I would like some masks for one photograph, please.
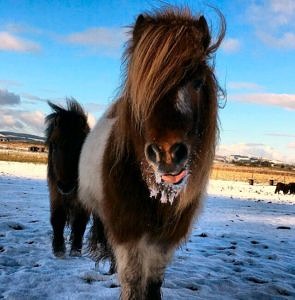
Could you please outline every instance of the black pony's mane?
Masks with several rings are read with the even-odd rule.
[[[53,111],[54,112],[46,116],[45,121],[46,127],[45,131],[46,143],[48,144],[54,128],[55,126],[55,119],[56,121],[58,117],[70,116],[70,115],[74,117],[80,118],[85,121],[85,127],[87,123],[87,116],[84,110],[80,104],[73,98],[67,98],[66,101],[66,108],[63,107],[55,104],[49,101],[48,100],[48,105],[50,106]]]

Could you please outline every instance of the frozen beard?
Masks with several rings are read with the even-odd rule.
[[[159,172],[153,171],[149,165],[149,172],[144,171],[144,173],[142,169],[142,174],[144,174],[144,177],[150,192],[150,197],[159,199],[161,203],[168,203],[172,204],[173,202],[178,196],[182,190],[186,187],[188,180],[189,176],[189,172],[186,170],[182,170],[179,174],[173,175],[167,174],[160,174]],[[142,164],[142,168],[143,166],[145,164]]]

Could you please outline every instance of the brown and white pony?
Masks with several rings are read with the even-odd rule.
[[[71,224],[71,250],[70,255],[78,257],[81,253],[83,236],[89,217],[89,213],[81,204],[77,199],[78,171],[78,165],[81,149],[87,134],[89,133],[89,127],[87,123],[87,117],[82,108],[74,99],[67,100],[67,109],[61,107],[49,102],[49,104],[54,112],[46,117],[46,142],[48,146],[48,168],[47,177],[50,196],[51,223],[53,230],[53,238],[52,243],[53,253],[59,257],[64,256],[66,250],[64,238],[64,228],[67,222]]]
[[[215,151],[215,145],[218,134],[218,107],[217,94],[219,89],[213,68],[209,61],[223,39],[225,31],[225,23],[222,14],[220,32],[216,41],[212,43],[210,31],[204,16],[195,16],[187,9],[169,7],[158,11],[139,15],[132,31],[132,37],[129,41],[124,60],[126,69],[121,94],[87,137],[82,150],[79,166],[79,195],[82,202],[100,219],[99,228],[95,234],[98,244],[95,250],[110,248],[109,254],[114,255],[120,283],[122,299],[161,299],[160,288],[162,284],[165,268],[170,260],[175,249],[186,239],[196,215],[199,211]]]

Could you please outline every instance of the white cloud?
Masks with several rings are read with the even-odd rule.
[[[235,82],[231,81],[233,82],[229,82],[227,86],[228,86],[228,88],[236,90],[262,90],[263,88],[263,87],[255,83],[249,82]]]
[[[44,31],[38,28],[35,28],[27,24],[21,23],[7,23],[7,24],[3,26],[4,31],[8,31],[8,32],[17,34],[24,33],[38,34],[42,34],[43,32]]]
[[[294,0],[271,0],[271,6],[273,11],[277,13],[280,13],[284,15],[293,15],[295,12],[295,4]]]
[[[233,53],[239,51],[241,47],[241,44],[239,40],[234,38],[228,38],[224,40],[221,46],[221,47],[225,52],[229,53]]]
[[[3,115],[2,118],[1,125],[5,127],[7,126],[11,127],[14,126],[16,121],[12,115]]]
[[[89,102],[85,104],[85,106],[87,110],[87,111],[96,112],[101,112],[106,110],[108,106],[109,105],[105,104],[98,103]]]
[[[127,30],[124,28],[115,28],[98,27],[94,28],[90,28],[80,32],[72,33],[68,35],[63,38],[65,42],[72,44],[79,45],[90,48],[92,50],[97,51],[101,51],[105,53],[111,52],[109,54],[114,54],[123,44],[127,39]]]
[[[295,141],[290,143],[287,145],[288,148],[295,149]]]
[[[43,136],[45,127],[44,124],[44,120],[45,116],[43,112],[39,111],[27,111],[7,109],[2,109],[0,112],[0,126],[1,130],[13,131],[26,133],[39,135]]]
[[[282,153],[278,150],[270,146],[265,144],[249,143],[237,143],[239,144],[223,145],[219,145],[217,149],[217,153],[220,155],[228,156],[233,154],[244,155],[251,157],[263,158],[266,159],[273,160],[277,160],[285,162],[293,163],[295,162],[295,158],[294,154],[284,154]]]
[[[88,113],[87,116],[87,120],[90,128],[93,128],[94,127],[96,123],[96,119],[95,118],[92,114]]]
[[[21,96],[26,99],[31,100],[43,102],[47,102],[47,99],[42,98],[38,96],[33,95],[28,93],[22,93]]]
[[[282,133],[278,132],[272,132],[270,133],[266,133],[265,135],[269,136],[284,137],[295,138],[295,134]]]
[[[0,79],[0,86],[8,88],[6,87],[18,87],[22,85],[20,82],[13,80],[4,79]]]
[[[254,1],[249,7],[247,11],[247,15],[250,22],[254,27],[256,31],[257,36],[264,43],[273,47],[295,49],[295,0],[265,0],[263,1]]]
[[[266,105],[278,106],[282,108],[288,109],[295,110],[295,94],[282,94],[262,93],[251,93],[247,94],[232,94],[228,96],[231,100],[244,102],[251,103]]]
[[[39,111],[32,111],[28,112],[24,111],[26,112],[21,112],[19,116],[20,120],[26,124],[28,124],[30,127],[38,129],[42,128],[44,125],[44,120],[45,116],[43,112]]]
[[[0,51],[4,51],[25,52],[36,52],[40,50],[41,50],[41,48],[37,43],[24,39],[22,39],[8,32],[4,31],[0,31]]]
[[[290,32],[286,32],[282,34],[278,37],[274,36],[267,32],[258,32],[257,34],[264,43],[272,46],[277,48],[294,49],[295,49],[295,33]]]
[[[0,105],[13,105],[20,104],[20,96],[6,90],[4,90],[0,89]]]

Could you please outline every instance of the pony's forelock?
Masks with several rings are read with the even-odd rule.
[[[218,83],[214,75],[214,65],[210,65],[208,60],[211,59],[224,37],[225,31],[225,21],[223,15],[217,10],[220,20],[220,29],[216,40],[212,42],[211,33],[203,16],[194,15],[188,7],[181,8],[169,6],[162,10],[144,14],[139,16],[133,30],[132,38],[128,41],[124,56],[125,70],[124,81],[115,114],[119,117],[115,126],[117,131],[114,143],[118,159],[123,156],[128,147],[128,137],[130,130],[130,124],[140,132],[145,122],[149,117],[157,103],[170,92],[175,91],[189,80],[193,80],[200,70],[213,80],[209,80],[212,85],[210,89],[218,92],[219,88]]]
[[[157,12],[153,14],[145,14],[141,16],[141,21],[136,23],[133,32],[133,39],[130,40],[125,53],[125,58],[128,69],[126,73],[126,84],[124,90],[124,96],[126,97],[132,112],[134,120],[139,127],[148,117],[157,102],[165,96],[170,91],[178,87],[184,82],[186,78],[192,78],[197,71],[200,65],[207,63],[207,59],[212,57],[223,39],[225,30],[224,20],[220,14],[221,23],[219,35],[215,43],[211,43],[211,33],[203,16],[194,16],[188,7],[178,8],[169,6],[163,10]],[[138,35],[135,31],[139,31]]]

